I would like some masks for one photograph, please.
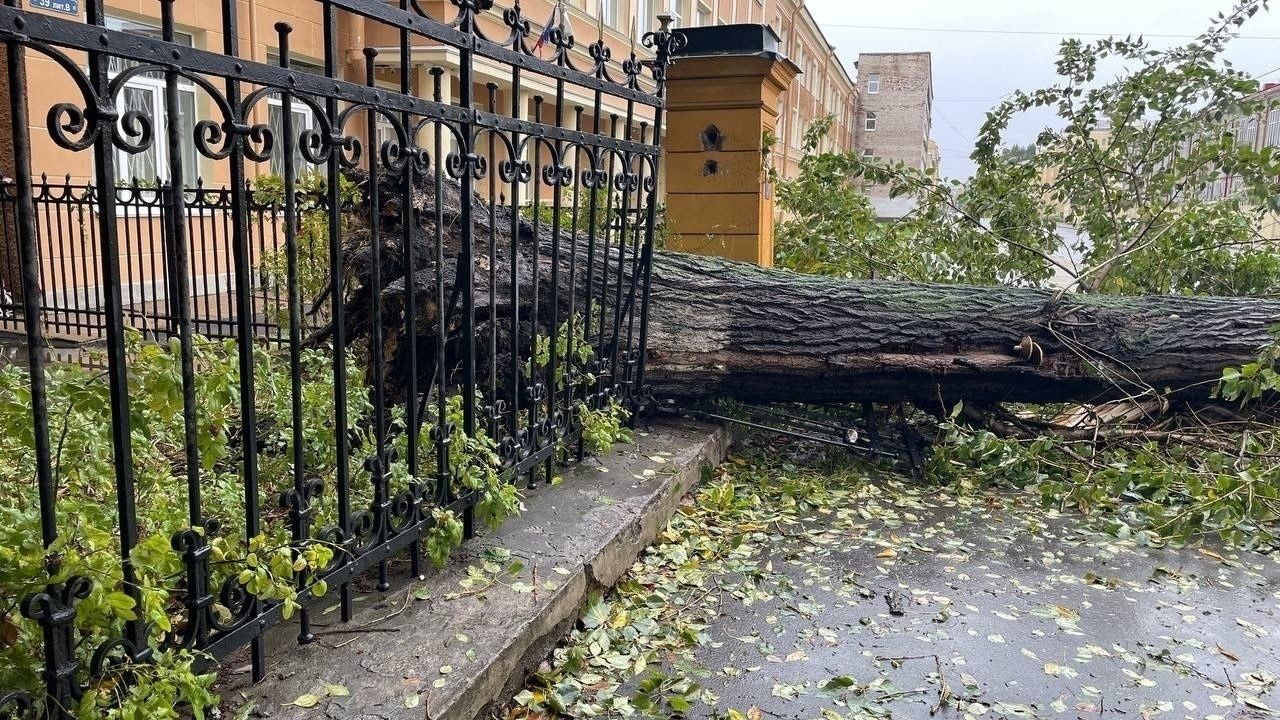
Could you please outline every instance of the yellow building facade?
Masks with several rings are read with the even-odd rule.
[[[641,38],[657,27],[659,14],[674,14],[676,28],[744,24],[769,25],[777,35],[779,53],[792,62],[799,76],[770,96],[769,130],[774,138],[765,161],[784,178],[797,173],[805,128],[814,120],[830,115],[835,119],[823,150],[852,151],[857,110],[857,88],[802,0],[523,0],[520,15],[531,25],[526,44],[533,48],[549,22],[574,38],[570,61],[582,70],[592,67],[588,46],[603,38],[616,64],[633,53],[642,62],[653,59]],[[435,94],[438,74],[441,100],[520,118],[554,124],[557,89],[553,79],[525,72],[517,83],[510,67],[476,57],[469,89],[460,86],[458,49],[411,35],[405,59],[398,29],[338,9],[334,14],[335,77],[364,84],[372,62],[374,85],[429,99]],[[173,0],[176,43],[268,64],[280,63],[280,23],[288,23],[289,64],[294,71],[325,75],[325,4],[318,0],[237,0],[234,36],[229,43],[221,3],[215,0]],[[84,104],[70,73],[41,52],[25,52],[32,169],[41,198],[88,192],[95,179],[91,152],[66,150],[53,140],[47,113],[61,103]],[[101,265],[98,245],[85,225],[51,200],[37,210],[49,230],[40,234],[43,285],[62,293],[57,302],[76,308],[94,304],[103,291],[94,269]],[[134,208],[119,211],[126,303],[143,305],[161,297],[166,264],[157,211]],[[198,121],[220,119],[213,100],[196,84],[182,78],[178,84],[178,114],[183,125],[181,152],[185,187],[225,188],[230,182],[228,163],[210,160],[197,151],[193,129]],[[605,94],[597,113],[592,92],[566,85],[562,126],[623,135],[630,117],[632,139],[639,139],[641,123],[653,124],[652,110]],[[215,296],[230,291],[230,252],[218,229],[224,218],[197,212],[189,221],[194,291]],[[140,153],[116,152],[117,183],[146,202],[155,202],[154,188],[168,182],[169,146],[159,140]],[[168,112],[163,74],[146,73],[129,78],[118,94],[118,113],[139,112],[150,117],[156,138],[165,137]],[[107,28],[132,34],[160,37],[160,0],[104,0]],[[510,36],[508,3],[498,3],[478,17],[480,31],[497,42]],[[283,138],[284,108],[277,97],[256,105],[249,123],[266,125]],[[284,144],[278,141],[266,161],[246,163],[247,181],[282,173]],[[435,20],[449,22],[458,8],[449,0],[418,0],[414,6]],[[293,133],[318,128],[320,120],[304,103],[294,102],[290,111]],[[87,1],[48,3],[57,9],[31,8],[31,12],[85,19]],[[366,148],[377,148],[396,131],[380,119],[373,138],[361,129]],[[673,156],[658,181],[663,189],[670,174],[691,171]],[[511,202],[497,186],[482,181],[476,189],[499,202]],[[539,187],[518,202],[551,201],[552,190]],[[263,247],[279,244],[278,227],[260,228]],[[762,215],[734,232],[755,232],[772,224]],[[700,101],[711,105],[724,100],[712,86]],[[0,266],[14,267],[13,252],[0,248]],[[115,59],[107,74],[114,76],[129,69],[127,63]],[[305,175],[308,165],[303,153],[295,149],[295,166]],[[539,52],[548,59],[555,50],[546,43]],[[83,55],[69,58],[83,68],[88,62]],[[12,176],[12,167],[0,167],[5,176]]]

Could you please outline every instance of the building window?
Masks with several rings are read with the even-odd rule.
[[[869,148],[863,150],[863,157],[866,159],[874,159],[874,150]]]
[[[322,77],[326,77],[323,65],[319,63],[311,62],[303,60],[291,55],[290,60],[290,69]],[[277,51],[269,50],[267,54],[267,64],[274,66],[278,66],[280,62],[280,57]]]
[[[698,27],[710,26],[712,22],[712,12],[710,6],[703,2],[697,2],[697,11],[695,20]]]
[[[864,128],[867,131],[876,131],[876,121],[877,123],[876,113],[872,111],[868,111],[865,113]]]
[[[1273,108],[1268,112],[1266,129],[1265,134],[1265,145],[1273,147],[1280,146],[1280,108]]]
[[[653,8],[653,0],[635,0],[635,9],[637,20],[637,34],[642,37],[646,33],[650,32],[654,27],[656,20],[656,14]]]
[[[605,24],[615,28],[619,28],[620,9],[619,11],[620,0],[603,0],[600,6],[603,14],[602,19]]]
[[[118,113],[135,112],[147,118],[152,132],[151,146],[137,154],[116,150],[120,182],[124,184],[135,182],[144,183],[168,181],[170,166],[167,137],[169,116],[165,99],[165,78],[162,72],[147,72],[132,77],[125,83],[115,101]],[[194,139],[194,128],[196,120],[196,91],[193,83],[182,77],[177,80],[178,104],[174,114],[179,124],[181,136],[181,159],[185,184],[194,184],[199,174]],[[161,38],[160,28],[131,21],[108,17],[105,24],[108,28],[146,37]],[[110,56],[108,63],[108,73],[112,78],[140,63]],[[193,47],[193,36],[187,33],[175,32],[174,42],[189,47]]]
[[[308,162],[298,149],[301,133],[315,128],[314,114],[309,106],[294,98],[290,104],[294,133],[292,143],[295,173],[299,177],[315,170],[314,166]],[[268,123],[273,135],[273,144],[270,162],[270,173],[278,175],[284,175],[285,139],[283,128],[283,102],[279,96],[274,96],[268,99]],[[324,76],[324,70],[322,65],[290,57],[290,68],[295,71]],[[383,137],[381,125],[387,122],[380,114],[377,119],[378,127],[377,147],[372,150],[378,153]],[[281,62],[277,51],[268,51],[267,58],[268,64],[277,65]]]
[[[673,27],[685,27],[690,26],[693,16],[693,0],[671,0],[670,6],[674,12],[675,17],[673,23]]]
[[[880,91],[880,75],[877,73],[871,73],[868,75],[867,94],[878,94]]]
[[[303,156],[299,147],[301,132],[314,129],[314,116],[310,107],[295,100],[290,103],[290,114],[292,118],[293,139],[289,144],[292,151],[295,175],[300,177],[313,170],[312,166]],[[282,100],[277,96],[268,99],[268,121],[274,140],[270,162],[270,173],[283,176],[285,169],[285,154],[286,142],[283,123],[284,109]]]
[[[1257,118],[1242,118],[1238,125],[1237,145],[1244,146],[1252,148],[1255,144],[1257,133]]]
[[[380,114],[376,117],[376,136],[377,148],[379,151],[388,142],[392,142],[398,145],[401,145],[399,134],[395,126],[392,122]],[[484,110],[487,108],[479,108],[478,109]]]

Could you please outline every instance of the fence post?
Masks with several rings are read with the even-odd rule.
[[[772,150],[768,141],[777,126],[777,103],[800,69],[781,54],[779,37],[766,25],[729,25],[685,30],[689,41],[668,74],[668,126],[666,139],[667,219],[675,234],[671,241],[671,249],[773,265],[773,198],[767,163]]]

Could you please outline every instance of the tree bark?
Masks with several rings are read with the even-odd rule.
[[[645,381],[658,399],[724,396],[752,402],[834,403],[907,400],[932,407],[964,399],[981,405],[1002,402],[1090,402],[1140,396],[1210,397],[1223,368],[1251,362],[1280,320],[1280,302],[1248,298],[1099,296],[1020,288],[845,280],[800,274],[700,256],[657,251],[653,264]],[[381,248],[379,297],[384,333],[380,357],[391,398],[398,397],[407,384],[406,348],[416,346],[421,388],[443,367],[447,383],[455,382],[463,342],[458,287],[461,201],[455,184],[448,185],[437,209],[434,184],[425,178],[413,188],[415,272],[405,277],[400,181],[381,177],[383,203],[374,230],[362,208],[351,214],[346,232],[346,339],[371,340],[373,294],[370,236],[378,236]],[[472,198],[476,347],[498,326],[498,354],[509,352],[506,329],[518,311],[521,348],[527,350],[535,333],[547,335],[564,319],[569,297],[585,307],[588,255],[595,266],[593,296],[609,295],[599,284],[607,262],[617,283],[618,254],[588,253],[586,240],[565,234],[553,245],[549,228],[521,221],[513,244],[506,214],[490,226],[488,206],[477,196]],[[405,282],[414,283],[418,326],[406,328]],[[552,266],[560,262],[557,318],[550,318]],[[512,306],[509,290],[513,262],[522,305]],[[436,267],[436,215],[443,239],[443,264]],[[536,282],[542,288],[537,309],[524,306]],[[447,338],[445,358],[435,357],[441,327]],[[572,259],[579,271],[574,284],[564,270]],[[628,259],[623,269],[629,287],[632,267]],[[326,341],[331,329],[324,329],[312,341]],[[435,300],[443,282],[446,305]]]
[[[689,398],[722,395],[747,401],[832,403],[858,401],[972,402],[1087,402],[1157,392],[1192,398],[1208,398],[1224,368],[1248,363],[1271,338],[1269,328],[1280,322],[1280,302],[1259,299],[1172,296],[1134,297],[1065,294],[1033,289],[831,279],[676,253],[655,255],[646,376],[657,397]]]

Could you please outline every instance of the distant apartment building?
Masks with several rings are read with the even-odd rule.
[[[1259,151],[1269,148],[1280,148],[1280,83],[1267,83],[1250,100],[1260,103],[1261,107],[1256,115],[1241,117],[1228,121],[1227,129],[1233,133],[1237,145],[1244,145]],[[1201,197],[1211,200],[1225,198],[1240,190],[1242,179],[1237,175],[1222,173],[1202,189]],[[1273,212],[1267,212],[1258,227],[1259,239],[1270,240],[1280,240],[1280,216]]]
[[[910,167],[922,170],[938,167],[938,147],[931,139],[931,121],[933,98],[931,56],[930,52],[896,52],[892,53],[859,53],[857,64],[859,99],[858,120],[855,126],[855,147],[860,154],[889,162],[901,162]],[[870,186],[867,192],[875,199],[887,196],[887,188]]]

